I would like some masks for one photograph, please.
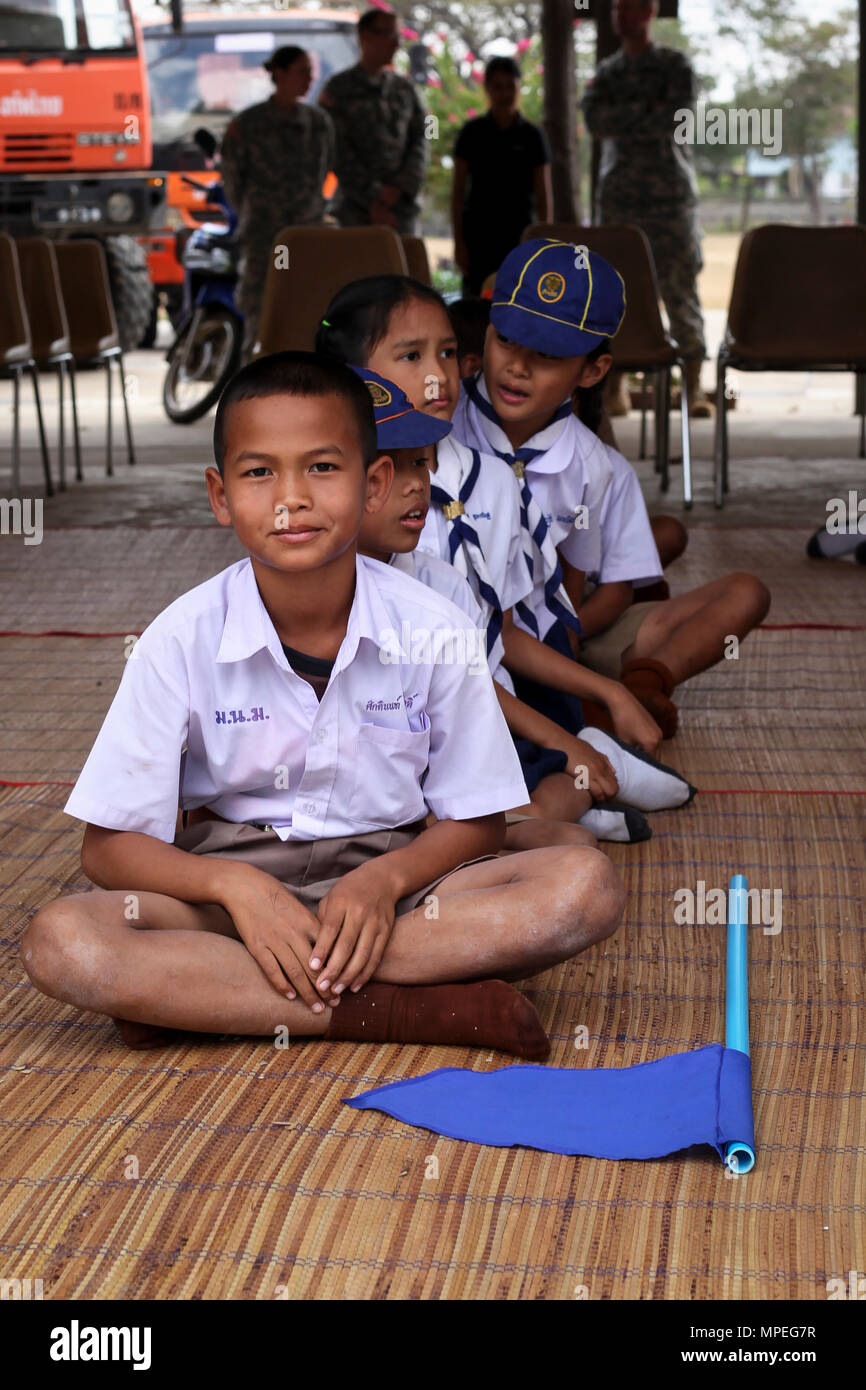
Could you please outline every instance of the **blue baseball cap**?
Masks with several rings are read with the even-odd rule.
[[[622,277],[607,261],[584,246],[545,238],[534,238],[521,244],[508,254],[496,275],[489,319],[497,331],[513,342],[555,357],[581,357],[619,330],[625,310],[625,291]]]
[[[393,449],[420,447],[436,443],[452,430],[452,422],[439,419],[415,409],[405,392],[394,382],[369,369],[350,364],[352,369],[363,381],[370,393],[373,403],[378,447],[383,452]]]

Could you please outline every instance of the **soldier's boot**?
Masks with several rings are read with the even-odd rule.
[[[685,381],[690,418],[713,418],[715,411],[715,406],[704,394],[700,387],[700,377],[702,365],[702,359],[692,358],[685,361]]]
[[[631,406],[626,373],[611,371],[607,376],[604,395],[604,406],[608,417],[623,417],[629,414]]]

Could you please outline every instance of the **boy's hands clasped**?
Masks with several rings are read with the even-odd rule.
[[[394,926],[397,892],[384,859],[371,860],[344,875],[320,902],[318,908],[319,930],[308,964],[310,969],[317,974],[317,988],[323,996],[339,997],[347,987],[355,993],[370,979],[378,967]]]
[[[288,888],[270,874],[253,866],[237,863],[231,865],[232,873],[219,900],[232,919],[237,933],[272,985],[281,995],[293,1001],[298,996],[315,1012],[322,1012],[324,1007],[316,987],[316,972],[309,968],[310,953],[319,932],[319,920]]]
[[[386,865],[374,859],[343,876],[319,903],[318,916],[308,909],[285,885],[268,873],[248,865],[232,865],[233,872],[221,900],[240,937],[274,988],[290,1001],[299,996],[315,1013],[322,1013],[325,1004],[336,1005],[347,988],[356,993],[376,971],[393,930],[398,893]]]

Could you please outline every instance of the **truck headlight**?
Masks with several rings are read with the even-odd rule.
[[[123,223],[133,220],[135,213],[135,204],[133,199],[128,193],[121,191],[116,191],[109,196],[106,203],[106,207],[110,220],[116,223]]]

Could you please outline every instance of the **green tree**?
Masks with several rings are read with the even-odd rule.
[[[782,153],[794,161],[809,200],[812,218],[817,224],[821,220],[820,186],[828,145],[839,136],[850,131],[856,104],[855,13],[851,11],[842,12],[836,20],[812,23],[786,0],[719,0],[720,34],[739,37],[755,56],[732,104],[740,107],[782,110]]]

